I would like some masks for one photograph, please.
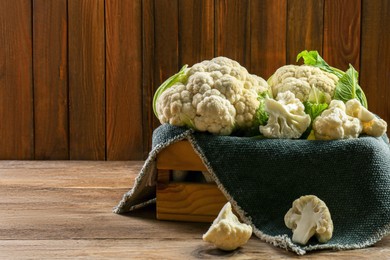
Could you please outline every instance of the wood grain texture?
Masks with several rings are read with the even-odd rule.
[[[157,219],[164,220],[190,221],[201,222],[211,223],[217,216],[222,207],[227,203],[227,199],[218,188],[216,184],[194,183],[172,183],[168,184],[158,184],[156,196],[156,215]]]
[[[142,159],[143,155],[142,94],[142,22],[141,17],[142,13],[140,0],[132,1],[125,1],[105,0],[106,42],[106,131],[107,135],[106,150],[108,160],[131,160]]]
[[[201,160],[198,154],[195,153],[189,141],[180,141],[173,144],[165,148],[158,154],[157,159],[157,169],[172,170],[197,171],[207,171],[207,169]]]
[[[179,65],[189,64],[191,66],[196,63],[200,62],[207,59],[212,59],[214,55],[214,0],[202,0],[198,1],[194,0],[182,0],[178,2],[179,6]]]
[[[104,17],[104,0],[68,0],[68,6],[69,28],[68,32],[69,42],[69,105],[70,147],[70,159],[76,159],[105,160],[105,50]]]
[[[154,5],[154,65],[153,72],[154,84],[152,93],[154,94],[157,88],[168,78],[172,75],[178,72],[179,68],[178,60],[179,54],[178,34],[179,30],[178,19],[178,0],[155,0]],[[153,129],[160,125],[160,124],[156,117],[153,117]]]
[[[190,64],[221,55],[237,60],[251,72],[259,75],[266,79],[279,67],[285,64],[295,64],[296,54],[305,49],[317,49],[331,65],[345,69],[350,62],[360,73],[360,82],[367,95],[371,111],[390,122],[390,76],[387,69],[390,53],[388,17],[389,1],[349,0],[330,1],[320,0],[130,0],[123,1],[105,0],[59,0],[55,1],[33,0],[2,0],[0,4],[0,134],[0,159],[70,159],[112,160],[145,159],[150,151],[153,130],[160,125],[152,110],[152,98],[159,85],[186,63]]]
[[[250,15],[251,23],[250,36],[251,46],[250,50],[251,56],[251,72],[267,79],[280,67],[286,64],[286,28],[287,6],[287,0],[282,0],[278,1],[268,0],[263,1],[259,0],[250,1]]]
[[[133,185],[134,179],[144,163],[142,162],[43,161],[0,161],[0,259],[61,259],[70,258],[117,259],[121,258],[136,259],[218,259],[229,257],[233,259],[312,259],[320,260],[331,259],[387,259],[390,254],[390,235],[373,246],[365,249],[342,251],[318,251],[299,257],[294,254],[261,241],[253,236],[246,245],[232,252],[221,251],[202,241],[201,236],[209,229],[210,223],[198,223],[159,221],[155,219],[156,212],[154,206],[149,207],[124,215],[113,214],[111,211],[123,194]]]
[[[364,91],[368,99],[369,110],[377,114],[390,124],[390,57],[390,27],[388,26],[390,23],[390,2],[385,0],[379,1],[370,1],[364,0],[362,6],[362,32],[361,47],[360,84]]]
[[[337,1],[325,1],[324,10],[324,32],[323,57],[330,65],[341,69],[345,71],[349,68],[349,64],[352,64],[358,72],[360,68],[360,59],[361,15],[361,1],[341,0]]]
[[[67,4],[66,0],[51,1],[39,0],[33,1],[33,39],[34,83],[34,115],[35,137],[35,159],[69,159],[68,142],[68,79],[67,56]]]
[[[143,0],[142,3],[142,69],[142,98],[143,106],[142,113],[143,121],[142,119],[143,127],[143,158],[146,159],[151,147],[151,142],[154,126],[157,125],[157,120],[153,112],[152,105],[152,101],[155,90],[154,55],[154,50],[155,46],[154,39],[154,0]]]
[[[216,0],[216,10],[215,39],[215,56],[224,56],[236,60],[250,71],[250,17],[249,0]]]
[[[33,84],[32,61],[32,40],[31,7],[31,1],[25,0],[5,0],[0,2],[0,120],[1,124],[0,129],[0,159],[34,159],[34,140],[33,117]]]
[[[287,19],[287,25],[286,60],[287,64],[296,64],[296,57],[298,53],[304,50],[317,50],[322,55],[323,43],[323,22],[324,0],[288,0]]]

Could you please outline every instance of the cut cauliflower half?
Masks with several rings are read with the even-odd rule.
[[[294,201],[291,207],[284,217],[285,225],[293,231],[292,241],[304,245],[308,242],[311,237],[315,235],[320,243],[325,243],[332,238],[333,230],[333,222],[328,208],[324,202],[316,196],[312,195],[307,195],[299,198]]]
[[[251,74],[237,62],[225,57],[216,57],[215,59],[203,61],[181,71],[181,75],[174,78],[178,80],[162,91],[156,91],[157,96],[153,99],[156,101],[156,113],[160,122],[180,126],[187,126],[199,131],[205,131],[219,135],[229,135],[236,129],[244,130],[249,129],[254,126],[255,122],[256,111],[259,106],[260,102],[258,98],[261,93],[268,92],[269,87],[266,81],[260,77]]]
[[[311,88],[315,87],[324,93],[326,98],[326,102],[330,103],[331,99],[333,98],[337,82],[338,82],[338,77],[333,74],[324,71],[316,67],[305,65],[297,66],[299,65],[287,65],[279,68],[271,77],[268,81],[270,87],[274,96],[276,96],[280,93],[288,91],[294,93],[295,97],[299,99],[303,102],[307,101],[308,99]]]
[[[290,91],[285,91],[287,92],[282,92],[277,95],[276,100],[267,98],[265,101],[265,110],[269,115],[267,125],[258,127],[260,131],[265,137],[272,138],[299,138],[306,130],[310,126],[311,119],[309,115],[305,113],[304,106],[300,100]]]
[[[313,122],[313,129],[316,140],[333,140],[342,139],[357,138],[362,131],[363,127],[361,121],[357,118],[350,116],[346,113],[346,106],[342,101],[338,100],[332,100],[328,108],[329,109],[324,110],[321,115],[316,118]]]
[[[236,215],[232,212],[232,208],[230,202],[227,202],[224,206],[217,217],[214,221],[209,229],[203,236],[203,241],[213,243],[217,248],[228,251],[237,249],[239,247],[247,243],[252,234],[252,227],[239,221]]]

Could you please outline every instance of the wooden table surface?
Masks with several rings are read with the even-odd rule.
[[[152,206],[127,215],[117,215],[111,211],[123,195],[132,185],[135,177],[144,162],[62,161],[0,161],[0,259],[72,259],[81,258],[104,259],[209,259],[227,257],[235,259],[390,259],[390,235],[372,247],[358,250],[342,251],[325,251],[310,253],[304,256],[297,256],[293,253],[272,246],[254,237],[243,247],[228,253],[217,250],[211,245],[202,241],[201,236],[209,227],[209,223],[192,223],[161,221],[155,220],[155,208]]]

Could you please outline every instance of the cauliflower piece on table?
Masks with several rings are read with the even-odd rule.
[[[333,232],[333,222],[328,208],[324,202],[314,195],[307,195],[301,197],[293,202],[292,206],[286,214],[284,218],[285,224],[287,227],[293,230],[292,241],[303,245],[307,244],[308,241],[314,234],[320,243],[325,243],[331,239]]]
[[[304,106],[300,100],[290,91],[285,91],[287,92],[282,92],[277,95],[276,100],[272,99],[265,99],[265,110],[269,115],[269,117],[267,125],[258,127],[260,131],[265,137],[272,138],[299,138],[306,130],[309,126],[311,121],[309,114],[305,114]]]
[[[265,80],[255,75],[251,74],[237,62],[225,57],[216,57],[216,58],[198,63],[187,69],[183,72],[186,76],[178,77],[180,80],[158,95],[156,102],[156,113],[161,123],[167,123],[179,126],[188,126],[200,131],[207,131],[214,134],[221,135],[230,135],[236,128],[243,129],[249,129],[255,124],[254,119],[258,107],[260,103],[258,96],[262,93],[268,91],[268,85]]]
[[[228,251],[233,250],[247,243],[252,234],[252,227],[246,224],[240,222],[237,217],[232,211],[230,201],[224,205],[224,206],[217,217],[214,221],[209,229],[203,236],[203,241],[213,243],[217,248]]]

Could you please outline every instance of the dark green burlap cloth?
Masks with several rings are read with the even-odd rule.
[[[311,250],[324,249],[344,250],[370,246],[389,233],[390,227],[390,151],[388,138],[384,134],[381,138],[363,137],[356,139],[329,141],[318,141],[275,139],[260,139],[243,137],[219,136],[194,132],[185,128],[162,125],[153,134],[153,147],[132,189],[126,194],[114,210],[117,213],[123,213],[152,202],[155,197],[155,186],[156,179],[155,158],[163,148],[179,140],[188,139],[201,158],[219,187],[246,223],[252,225],[254,232],[259,238],[276,246],[288,249],[301,255]],[[330,211],[334,224],[333,238],[327,244],[321,244],[314,238],[305,246],[296,245],[291,240],[292,232],[284,225],[284,216],[295,199],[308,194],[316,195],[326,203]]]

